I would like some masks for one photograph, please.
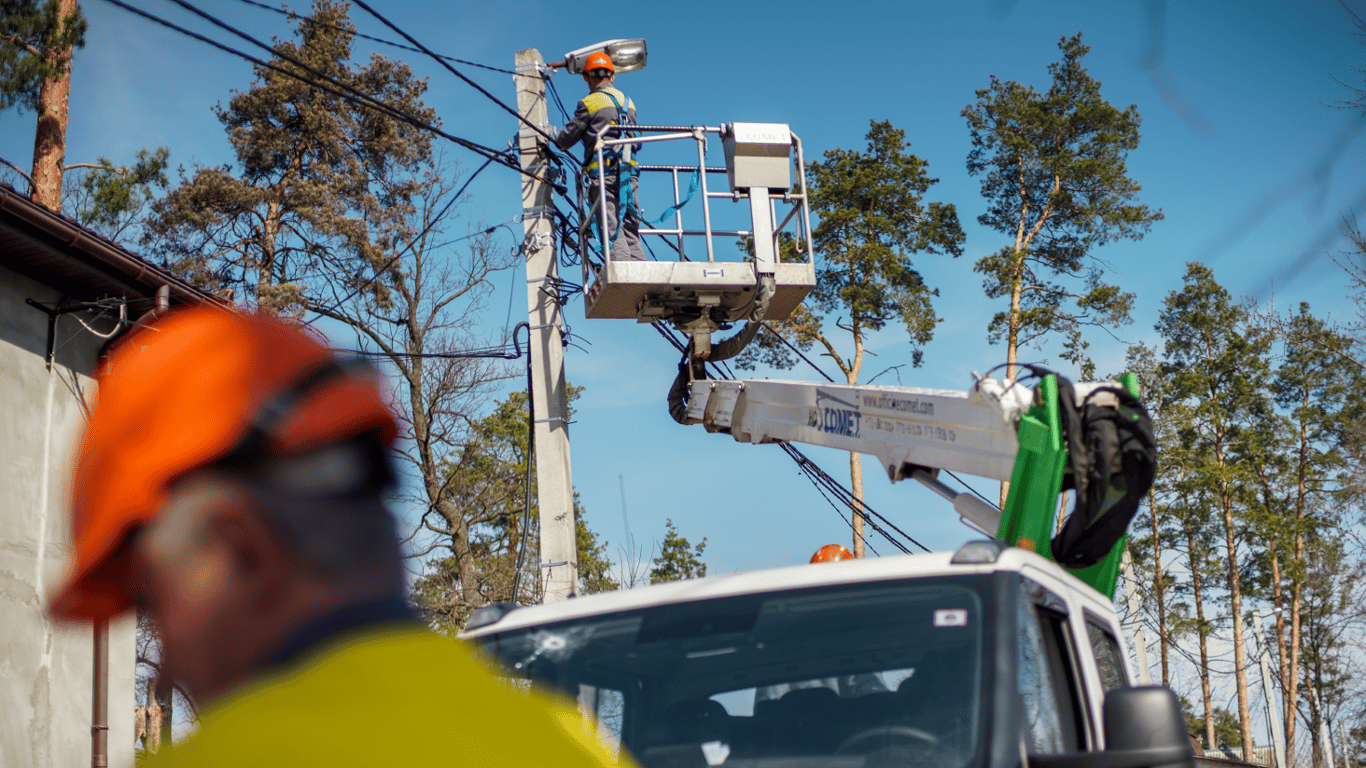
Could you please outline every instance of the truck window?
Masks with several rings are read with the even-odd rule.
[[[500,662],[508,676],[575,695],[582,709],[596,715],[607,738],[645,768],[697,768],[727,764],[744,768],[790,762],[809,768],[846,768],[865,764],[926,764],[941,768],[967,768],[980,750],[985,625],[992,619],[990,576],[984,575],[787,590],[649,607],[483,636],[475,641]]]
[[[580,683],[577,701],[580,711],[593,717],[605,742],[614,753],[619,750],[625,707],[624,695],[622,691]]]
[[[1093,619],[1088,618],[1086,625],[1089,640],[1093,650],[1103,689],[1107,692],[1114,689],[1127,686],[1127,678],[1121,650],[1118,642],[1108,628]]]
[[[1026,589],[1018,604],[1020,633],[1018,674],[1026,748],[1030,753],[1053,754],[1075,751],[1081,748],[1080,697],[1073,661],[1068,642],[1066,615],[1037,604],[1028,594],[1042,589],[1026,580]]]

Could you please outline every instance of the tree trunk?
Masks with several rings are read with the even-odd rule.
[[[1196,615],[1197,634],[1200,657],[1200,666],[1198,672],[1201,681],[1202,701],[1206,727],[1206,749],[1216,749],[1214,715],[1210,679],[1206,627],[1203,608],[1202,586],[1198,562],[1196,538],[1192,526],[1187,522],[1184,526],[1186,532],[1193,599]]]
[[[173,719],[173,698],[174,686],[166,678],[159,678],[155,690],[155,695],[160,713],[159,723],[151,723],[149,727],[156,727],[159,731],[160,748],[164,750],[169,749],[173,746],[173,735],[172,731]]]
[[[852,518],[854,554],[855,558],[865,558],[865,541],[864,536],[865,522],[863,500],[863,485],[860,452],[850,451],[850,462],[851,491],[854,503],[851,510]],[[846,375],[847,382],[852,385],[858,383],[864,351],[860,324],[855,317],[851,322],[852,336],[854,347],[854,355]]]
[[[1282,703],[1283,729],[1286,746],[1287,768],[1293,768],[1296,762],[1293,748],[1295,733],[1294,703],[1291,697],[1292,686],[1286,683],[1290,680],[1287,654],[1285,650],[1285,634],[1286,626],[1284,606],[1284,595],[1281,585],[1283,577],[1280,566],[1280,553],[1273,544],[1271,561],[1272,569],[1272,594],[1275,607],[1275,644],[1277,652],[1276,660],[1279,678],[1282,682]]]
[[[31,197],[33,201],[54,212],[59,212],[61,207],[62,171],[64,164],[70,88],[70,63],[73,50],[71,46],[60,48],[45,47],[43,54],[50,66],[60,66],[60,74],[45,79],[40,87],[38,116],[35,137],[32,174],[33,182]],[[58,12],[61,23],[77,11],[77,0],[58,0]],[[64,36],[62,28],[55,33],[59,37]]]
[[[1006,375],[1006,380],[1013,380],[1016,376],[1016,364],[1018,360],[1018,337],[1020,326],[1020,312],[1023,282],[1023,262],[1024,254],[1020,249],[1020,241],[1023,237],[1024,218],[1021,214],[1021,231],[1017,238],[1015,254],[1017,259],[1012,279],[1010,308],[1008,317]],[[1000,484],[999,507],[1004,511],[1008,497],[1010,484],[1007,479]]]
[[[1245,641],[1242,614],[1241,589],[1236,540],[1230,494],[1226,480],[1221,485],[1221,500],[1225,530],[1225,541],[1227,550],[1228,584],[1230,595],[1230,609],[1233,621],[1234,654],[1237,701],[1244,761],[1251,761],[1254,745],[1251,729],[1251,717],[1248,696]]]
[[[1148,505],[1152,519],[1153,535],[1154,591],[1156,602],[1156,611],[1158,623],[1161,675],[1162,686],[1169,686],[1169,650],[1167,640],[1167,631],[1165,601],[1165,577],[1162,570],[1162,548],[1159,527],[1159,518],[1154,494],[1150,491]]]
[[[1306,519],[1307,483],[1307,471],[1309,447],[1307,425],[1301,420],[1300,427],[1300,441],[1297,471],[1297,484],[1294,551],[1291,565],[1290,636],[1287,649],[1289,653],[1282,656],[1283,680],[1288,681],[1284,695],[1285,704],[1284,711],[1286,739],[1289,746],[1294,744],[1300,687],[1299,674],[1301,643],[1301,607],[1305,567],[1304,558],[1304,524]],[[1307,407],[1311,402],[1307,391],[1302,400],[1302,405]],[[1317,744],[1316,731],[1310,729],[1310,740]],[[1278,625],[1281,618],[1278,614]]]
[[[144,750],[154,753],[159,751],[161,742],[161,730],[159,725],[161,721],[161,711],[156,699],[155,690],[157,681],[154,677],[149,683],[146,712],[146,722],[144,738]]]

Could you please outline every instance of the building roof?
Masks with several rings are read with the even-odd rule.
[[[152,299],[160,287],[168,286],[172,305],[207,301],[227,305],[224,301],[104,238],[66,217],[48,210],[6,185],[0,183],[0,264],[78,300],[94,300],[111,297]]]

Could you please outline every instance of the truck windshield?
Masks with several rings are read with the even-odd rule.
[[[700,768],[704,766],[813,766],[913,765],[934,768],[963,768],[977,750],[982,693],[983,625],[988,592],[984,578],[958,577],[951,580],[923,579],[775,592],[664,605],[484,636],[474,641],[496,659],[510,677],[559,689],[596,717],[603,732],[616,749],[626,749],[644,768]]]

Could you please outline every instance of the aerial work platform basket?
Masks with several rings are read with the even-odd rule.
[[[738,321],[781,320],[789,316],[816,284],[801,141],[783,124],[730,123],[717,127],[648,126],[637,125],[613,127],[612,135],[627,131],[636,135],[599,141],[596,168],[582,176],[578,199],[580,219],[579,244],[585,289],[585,311],[588,318],[634,319],[640,322],[668,321],[696,337]],[[672,226],[640,227],[640,237],[668,248],[657,260],[640,261],[610,260],[612,238],[624,236],[619,221],[611,221],[604,206],[590,206],[589,184],[597,185],[599,201],[620,183],[617,168],[630,168],[632,148],[641,144],[692,140],[696,146],[696,164],[637,165],[641,188],[654,188],[650,181],[666,174],[671,182],[673,205],[662,219],[672,218]],[[713,227],[712,200],[749,201],[750,229],[729,229]],[[733,260],[717,260],[717,237],[751,243],[748,256],[737,249]],[[723,139],[725,167],[707,166],[708,135]],[[707,178],[725,173],[728,191],[712,191]],[[610,168],[604,159],[615,154],[622,158]],[[680,196],[680,177],[689,188],[685,196]],[[684,226],[685,209],[694,226]],[[770,295],[761,296],[767,277]],[[700,202],[687,208],[698,191]]]

